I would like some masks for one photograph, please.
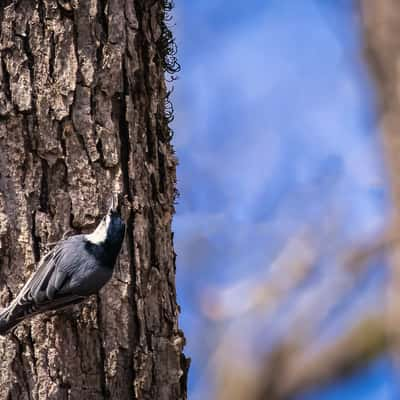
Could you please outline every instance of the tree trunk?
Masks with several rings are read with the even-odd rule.
[[[170,399],[186,399],[186,378],[188,363],[182,353],[184,338],[177,325],[178,313],[175,289],[175,256],[172,243],[171,220],[174,210],[176,160],[170,142],[169,117],[164,72],[174,70],[173,42],[165,22],[169,4],[164,0],[147,1],[143,0],[22,0],[0,2],[0,303],[3,307],[12,299],[35,268],[35,264],[44,253],[49,243],[59,240],[66,231],[89,232],[103,214],[113,190],[124,194],[123,216],[127,223],[126,239],[112,279],[96,298],[64,311],[37,316],[0,339],[0,399]]]

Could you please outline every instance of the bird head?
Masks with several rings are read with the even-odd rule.
[[[124,237],[125,229],[125,225],[121,217],[120,212],[120,208],[118,204],[118,198],[114,193],[111,200],[111,204],[106,214],[102,219],[94,231],[90,234],[86,235],[86,239],[93,244],[97,245],[110,246],[115,246],[118,252],[119,252]]]

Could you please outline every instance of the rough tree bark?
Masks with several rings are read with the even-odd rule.
[[[0,340],[0,399],[158,399],[173,400],[186,398],[186,376],[188,364],[182,352],[184,337],[177,324],[178,312],[175,289],[175,258],[171,229],[171,220],[174,210],[176,160],[170,143],[169,116],[164,73],[175,69],[171,36],[166,24],[166,12],[171,4],[164,0],[17,0],[0,2],[0,305],[5,307],[32,272],[48,243],[59,240],[65,231],[84,232],[92,229],[104,211],[112,190],[125,194],[123,214],[127,222],[126,240],[112,280],[99,295],[84,304],[62,312],[36,317]]]

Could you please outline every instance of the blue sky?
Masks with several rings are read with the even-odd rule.
[[[204,316],[204,300],[210,292],[261,275],[291,235],[308,226],[329,238],[329,246],[335,250],[370,236],[382,229],[388,207],[388,196],[381,153],[372,86],[361,57],[360,27],[355,8],[349,0],[305,0],[199,1],[178,1],[174,10],[175,32],[182,69],[176,82],[173,99],[175,109],[174,144],[179,158],[178,177],[179,199],[174,224],[177,267],[178,298],[182,307],[181,324],[189,341],[185,351],[193,358],[190,376],[190,399],[201,399],[212,385],[205,370],[219,334],[218,328]],[[354,389],[363,379],[356,379],[335,385],[324,394],[325,399],[392,399],[393,390],[387,383],[389,367],[381,360],[364,370],[372,388],[370,397]],[[370,302],[376,302],[381,294],[378,282],[367,294]]]

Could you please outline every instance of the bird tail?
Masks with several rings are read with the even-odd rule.
[[[25,318],[29,316],[24,314],[23,310],[16,308],[11,308],[10,306],[0,311],[0,335],[5,335],[14,327],[24,320]]]
[[[20,304],[14,301],[6,308],[0,311],[0,335],[5,335],[13,328],[24,320],[32,317],[38,314],[50,311],[56,311],[75,304],[81,303],[84,299],[84,297],[76,295],[70,295],[42,303],[40,306],[34,306],[34,304],[30,302]]]

